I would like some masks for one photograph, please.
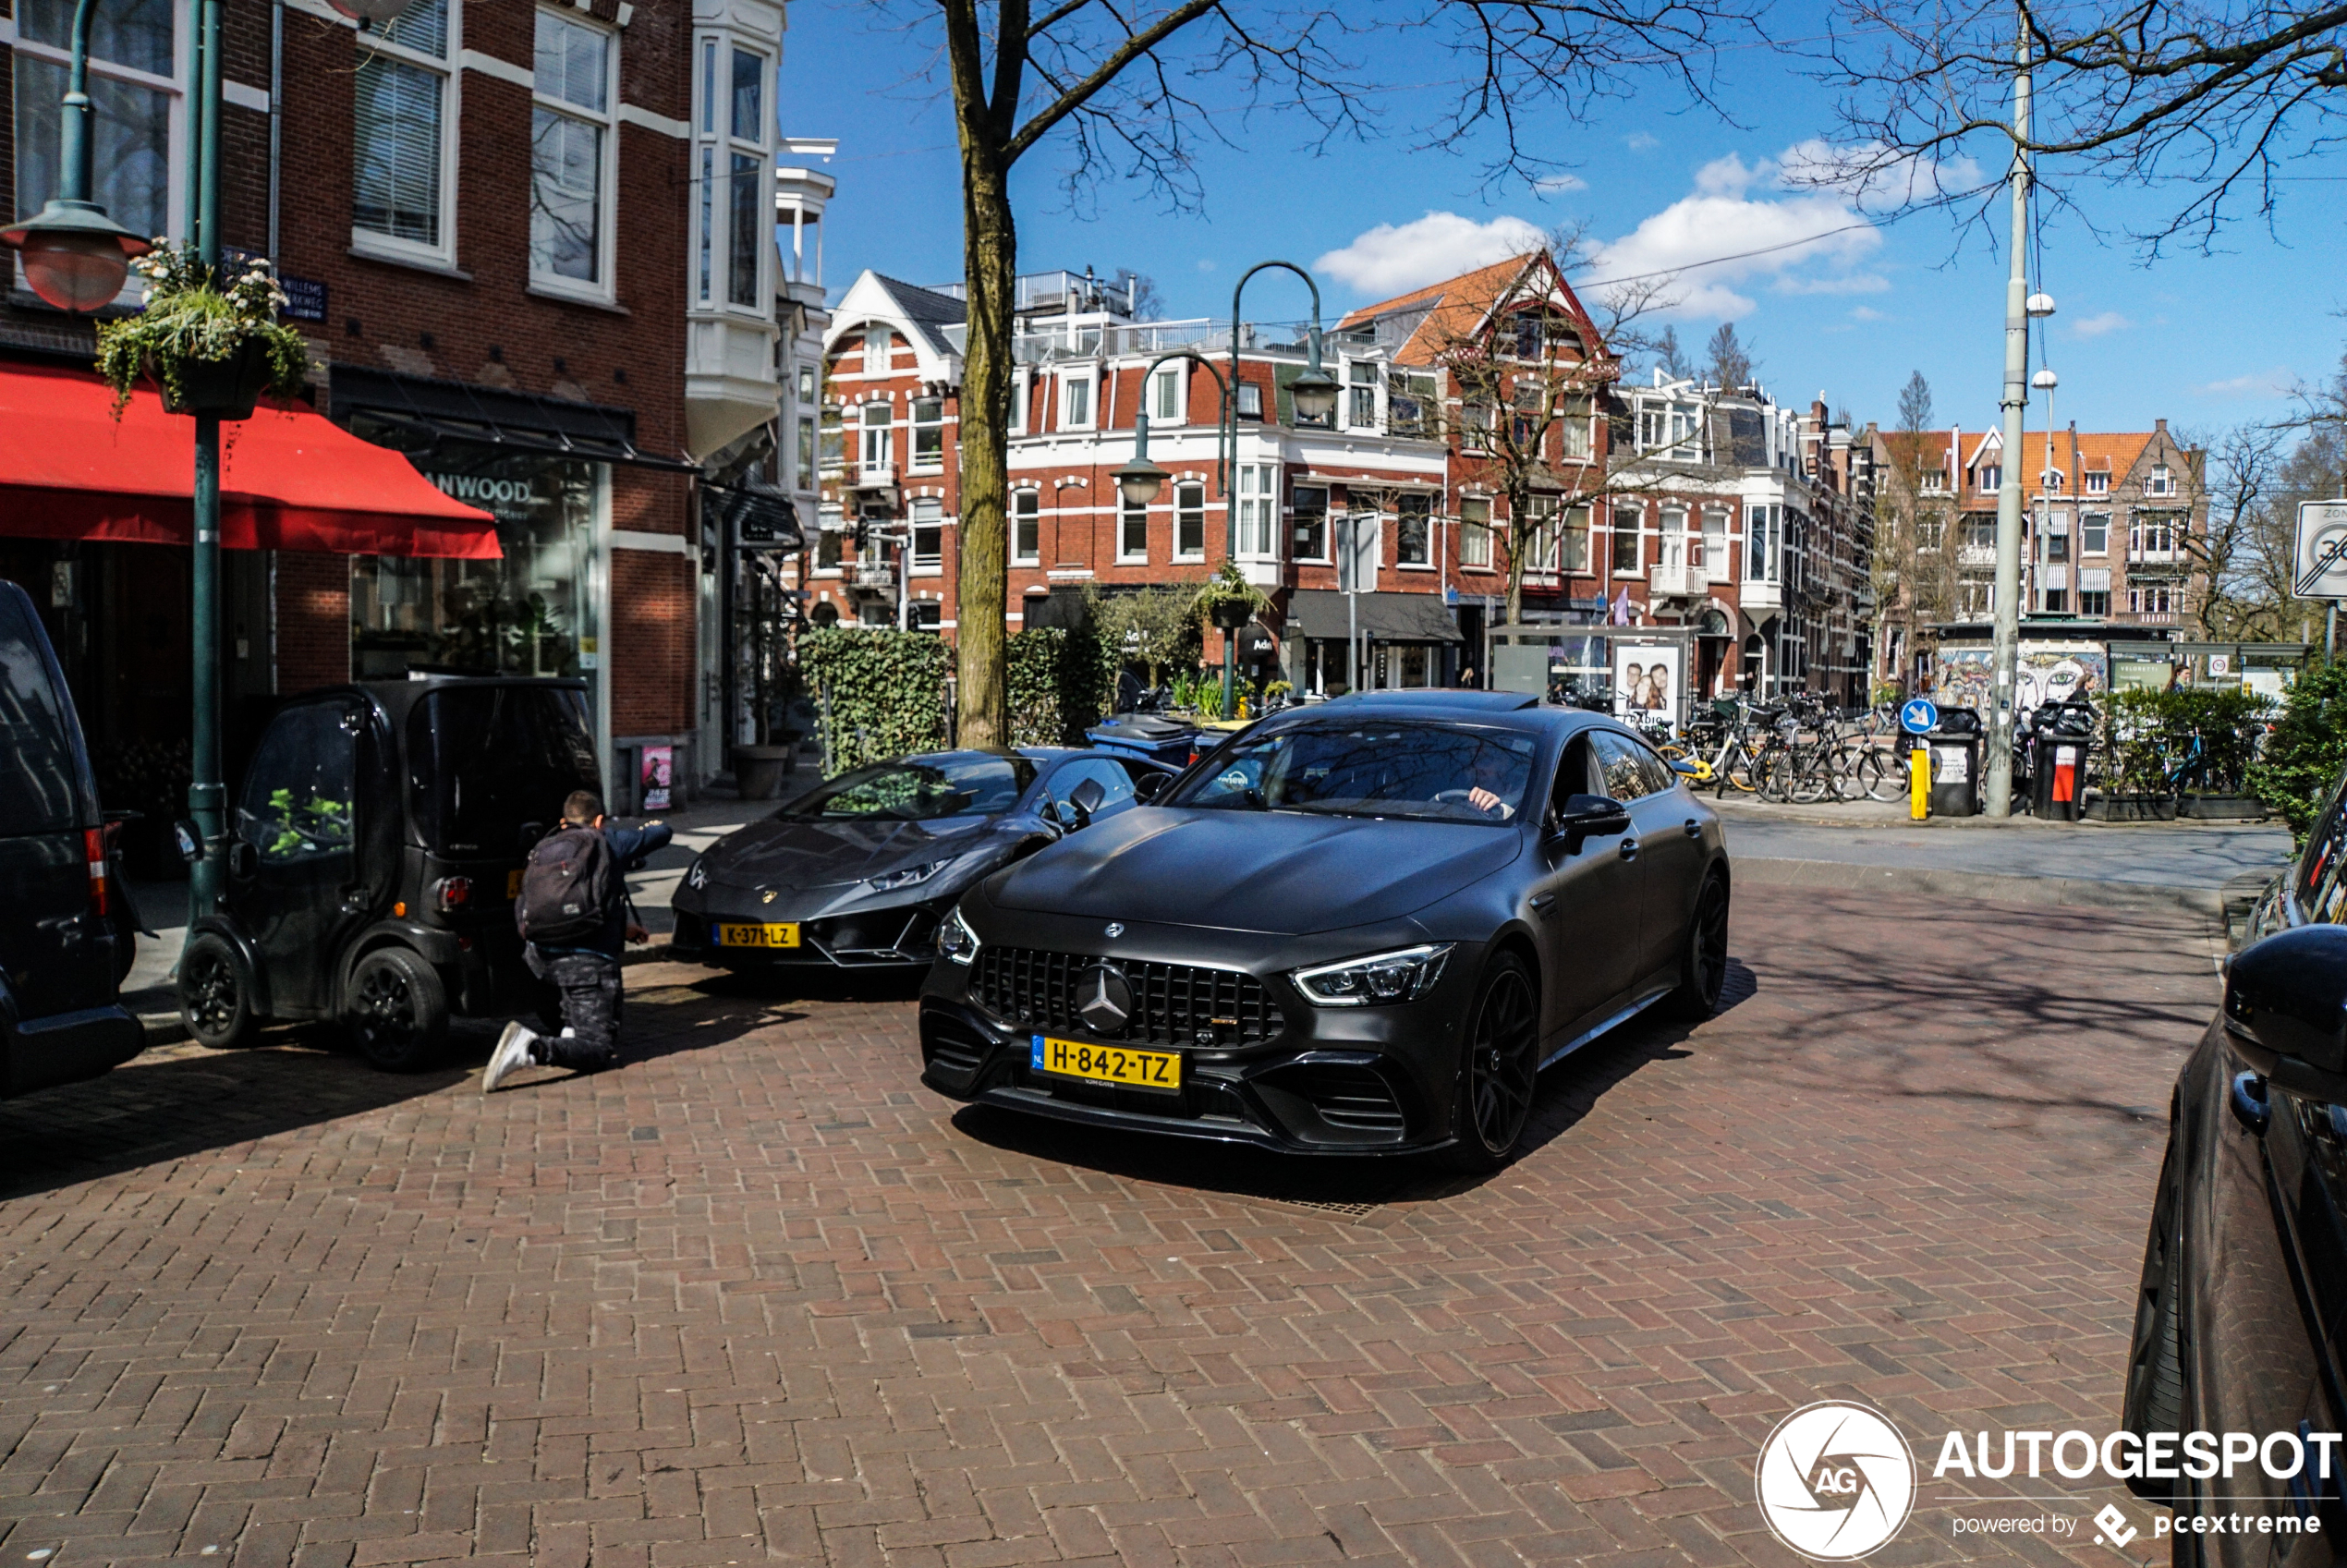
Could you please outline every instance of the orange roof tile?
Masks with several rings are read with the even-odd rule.
[[[1494,308],[1507,298],[1532,267],[1547,260],[1546,252],[1531,250],[1408,293],[1348,311],[1338,323],[1340,329],[1367,324],[1378,319],[1416,309],[1424,309],[1427,314],[1394,355],[1397,364],[1432,364],[1446,345],[1475,334]],[[1586,323],[1587,319],[1569,287],[1559,277],[1558,284]],[[1594,322],[1587,322],[1592,331],[1592,357],[1603,353],[1602,345],[1594,341]]]

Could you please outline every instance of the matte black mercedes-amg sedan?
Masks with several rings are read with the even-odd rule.
[[[1271,717],[1203,759],[1157,801],[1048,848],[973,887],[947,918],[920,1010],[925,1083],[953,1098],[1095,1124],[1328,1154],[1442,1149],[1467,1169],[1495,1169],[1518,1149],[1538,1068],[1658,1002],[1693,1017],[1716,1008],[1724,975],[1730,880],[1721,825],[1643,739],[1608,718],[1502,693],[1369,694]]]
[[[1172,782],[1175,770],[1123,753],[1040,748],[1000,751],[969,749],[918,754],[849,772],[717,842],[691,864],[673,898],[675,951],[703,962],[743,969],[799,963],[845,967],[926,966],[935,955],[934,936],[942,913],[973,881],[1082,826],[1125,812]]]

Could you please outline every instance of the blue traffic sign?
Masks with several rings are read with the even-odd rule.
[[[1907,701],[1901,710],[1900,722],[1903,729],[1911,735],[1920,735],[1936,728],[1939,722],[1939,712],[1935,704],[1927,699],[1919,698]]]

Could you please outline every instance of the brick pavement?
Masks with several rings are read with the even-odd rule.
[[[955,1108],[917,1087],[910,1003],[832,996],[776,1001],[665,963],[629,972],[638,1060],[599,1078],[550,1076],[484,1100],[455,1072],[391,1080],[302,1039],[237,1055],[171,1047],[102,1081],[0,1105],[0,1561],[374,1564],[477,1557],[564,1564],[1471,1563],[1786,1562],[1750,1501],[1753,1454],[1774,1421],[1811,1398],[1856,1395],[1887,1408],[1931,1458],[1946,1426],[2107,1427],[2115,1418],[2132,1288],[2172,1073],[2213,1001],[2208,936],[2182,913],[2076,913],[1759,888],[1739,895],[1730,1009],[1696,1030],[1636,1025],[1544,1076],[1536,1151],[1490,1182],[1196,1152]],[[2039,1538],[1952,1538],[1940,1505],[1872,1561],[1898,1564],[2061,1552]]]

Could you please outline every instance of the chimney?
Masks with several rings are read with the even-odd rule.
[[[2163,435],[2167,433],[2168,422],[2164,417],[2156,419],[2155,424],[2156,432]]]

